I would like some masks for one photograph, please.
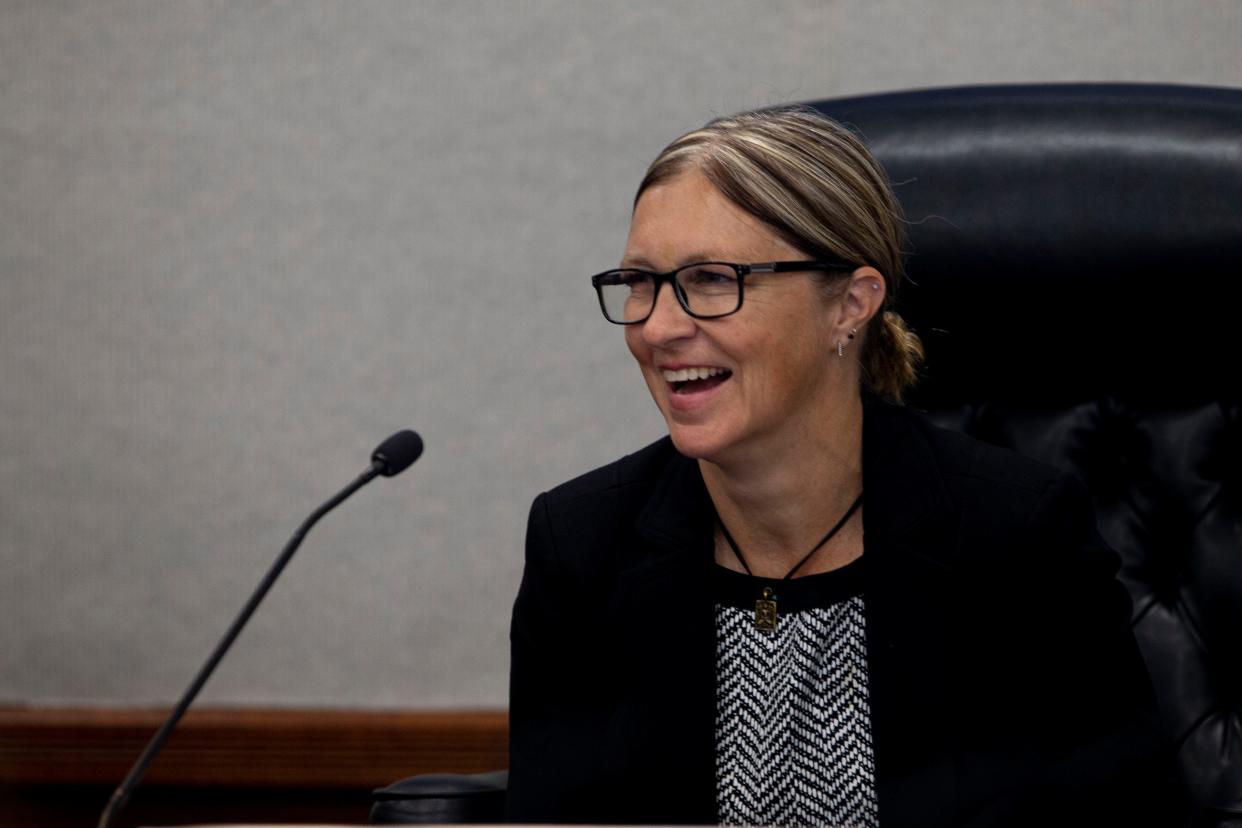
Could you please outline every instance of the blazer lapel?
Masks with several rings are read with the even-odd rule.
[[[946,715],[950,678],[943,657],[947,632],[943,603],[947,598],[954,540],[951,502],[935,459],[912,414],[876,402],[867,406],[864,421],[864,451],[866,616],[871,707],[880,823],[886,826],[934,826],[952,823],[955,797],[952,757],[952,726]]]
[[[711,588],[713,510],[696,463],[674,451],[635,526],[635,554],[620,571],[609,614],[619,626],[615,639],[620,642],[622,663],[629,664],[626,687],[612,731],[615,741],[624,744],[634,787],[629,790],[648,821],[656,814],[669,823],[715,823],[715,654],[714,601]]]

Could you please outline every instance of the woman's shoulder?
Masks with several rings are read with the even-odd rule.
[[[1005,447],[974,437],[962,431],[937,424],[925,413],[906,406],[879,404],[868,407],[868,414],[900,422],[899,427],[916,431],[928,448],[946,482],[968,483],[990,487],[1012,493],[1026,492],[1038,495],[1057,482],[1074,476],[1053,465]]]
[[[559,503],[601,495],[609,495],[619,490],[650,482],[658,477],[674,457],[680,457],[673,446],[670,438],[666,436],[640,449],[602,466],[581,474],[548,490],[545,494],[548,498]]]
[[[885,415],[898,418],[894,431],[918,435],[908,443],[923,447],[924,456],[936,471],[923,478],[941,494],[928,500],[936,505],[941,523],[953,536],[952,553],[943,557],[953,561],[958,573],[987,578],[1014,578],[1007,583],[1035,589],[1049,588],[1045,577],[1059,577],[1069,570],[1092,572],[1104,580],[1113,578],[1119,559],[1099,540],[1090,491],[1078,475],[1050,464],[935,423],[914,410],[899,410]],[[1043,566],[1031,567],[1036,560]]]
[[[880,421],[873,424],[871,434],[890,436],[905,448],[878,465],[884,469],[881,480],[901,475],[901,483],[889,485],[908,499],[914,490],[937,511],[955,521],[961,532],[997,541],[1073,516],[1091,514],[1091,500],[1086,486],[1075,474],[1008,448],[986,442],[961,431],[937,425],[924,414],[910,408],[887,405],[869,407],[868,415]]]
[[[657,491],[678,490],[674,497],[686,497],[681,489],[698,476],[697,464],[677,452],[669,438],[665,437],[618,460],[585,473],[540,494],[532,504],[529,533],[537,550],[557,549],[561,565],[576,570],[584,577],[608,572],[637,527],[641,516]]]
[[[933,423],[926,415],[906,410],[902,415],[923,437],[938,467],[939,475],[960,517],[960,531],[995,540],[1016,531],[1028,535],[1027,540],[1035,543],[1045,531],[1074,529],[1075,534],[1094,534],[1094,519],[1091,495],[1083,480],[1075,473],[1015,451]]]

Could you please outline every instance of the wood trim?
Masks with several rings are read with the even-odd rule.
[[[467,711],[417,712],[309,709],[207,708],[188,712],[144,778],[144,785],[223,785],[243,787],[377,787],[413,774],[451,772],[474,773],[507,767],[508,719],[505,711]],[[118,784],[167,714],[167,710],[133,709],[0,707],[0,785],[45,785]]]

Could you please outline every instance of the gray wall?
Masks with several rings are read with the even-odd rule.
[[[857,0],[834,2],[412,2],[402,3],[0,2],[0,702],[143,705],[173,700],[302,516],[364,468],[372,445],[397,427],[417,427],[428,443],[424,460],[400,478],[376,482],[314,532],[203,697],[215,703],[444,707],[505,704],[508,611],[519,577],[526,510],[535,493],[659,436],[663,430],[617,331],[601,320],[584,276],[613,264],[623,244],[629,199],[646,162],[668,139],[716,114],[783,101],[931,85],[1062,80],[1162,81],[1242,86],[1242,6],[1235,2],[1073,2]]]

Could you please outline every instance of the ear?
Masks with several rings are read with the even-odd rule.
[[[874,267],[864,266],[854,271],[849,278],[849,282],[841,298],[841,311],[839,322],[845,332],[855,329],[861,331],[867,322],[878,313],[884,304],[887,291],[885,279]]]

